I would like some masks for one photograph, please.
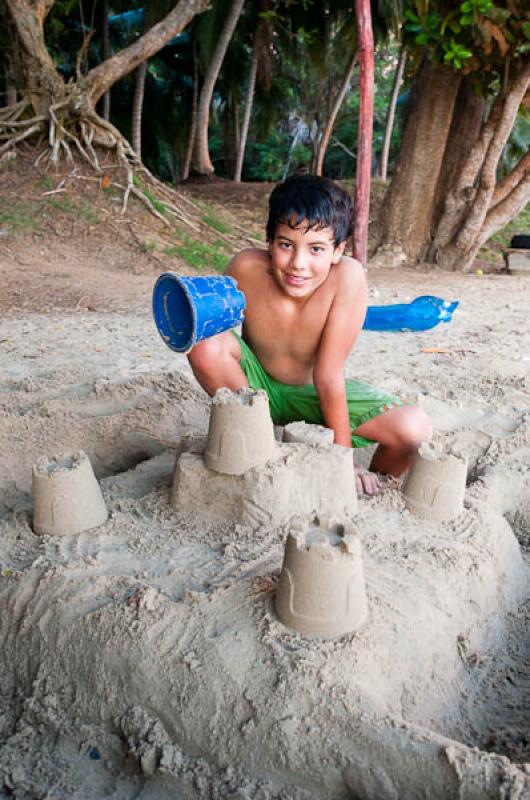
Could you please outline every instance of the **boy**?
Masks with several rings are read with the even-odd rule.
[[[196,344],[188,356],[193,371],[200,384],[212,396],[219,387],[227,387],[233,391],[246,386],[267,390],[272,418],[277,425],[299,420],[325,425],[333,430],[335,443],[347,447],[360,447],[378,443],[369,471],[355,468],[357,492],[372,495],[381,489],[376,472],[398,476],[408,468],[413,454],[421,443],[430,439],[432,431],[428,416],[418,407],[404,404],[398,399],[357,381],[344,381],[344,363],[363,325],[367,306],[367,290],[364,270],[360,263],[343,254],[352,229],[353,205],[348,193],[328,179],[307,175],[291,177],[274,189],[270,197],[267,230],[268,249],[246,249],[237,254],[228,265],[227,273],[235,278],[247,299],[242,339],[230,330]]]

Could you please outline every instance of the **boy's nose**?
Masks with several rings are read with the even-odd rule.
[[[302,270],[306,267],[307,261],[307,256],[303,250],[298,250],[293,253],[292,265],[293,269]]]

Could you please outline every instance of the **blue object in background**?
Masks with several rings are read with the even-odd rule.
[[[153,292],[153,312],[156,326],[166,345],[177,352],[187,352],[200,341],[237,326],[244,320],[245,299],[234,278],[224,275],[190,277],[171,272],[164,272],[156,281]]]
[[[364,330],[385,331],[423,331],[431,329],[441,322],[451,322],[453,311],[458,307],[459,301],[448,302],[434,296],[420,296],[410,303],[381,306],[369,306],[363,326]]]

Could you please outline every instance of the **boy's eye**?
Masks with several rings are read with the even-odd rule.
[[[323,248],[319,246],[315,246],[312,248],[312,252],[316,254],[318,254],[322,252],[323,250]]]

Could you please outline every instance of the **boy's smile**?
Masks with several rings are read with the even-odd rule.
[[[344,251],[345,241],[335,248],[333,228],[327,227],[318,229],[308,228],[303,222],[296,228],[286,224],[278,224],[273,241],[269,241],[269,252],[273,277],[286,294],[292,298],[301,299],[308,297],[327,279],[331,266],[339,261]]]

